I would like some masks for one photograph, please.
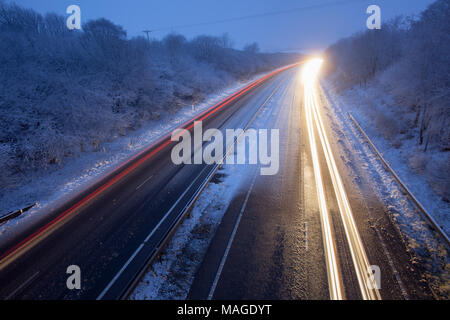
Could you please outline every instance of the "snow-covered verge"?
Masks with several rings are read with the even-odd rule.
[[[143,150],[154,142],[197,114],[210,107],[263,75],[259,75],[246,82],[239,82],[215,94],[211,95],[202,103],[193,107],[189,105],[184,106],[175,114],[165,116],[158,121],[154,121],[127,136],[119,138],[109,143],[105,143],[101,150],[86,152],[81,156],[69,159],[59,166],[42,171],[29,172],[27,176],[27,183],[17,187],[9,189],[7,193],[0,195],[0,214],[24,207],[31,202],[37,205],[24,214],[0,226],[0,235],[6,231],[11,232],[14,228],[30,219],[36,219],[41,212],[59,202],[84,189],[119,166],[134,155]]]
[[[379,198],[384,202],[392,218],[403,235],[408,248],[414,253],[416,263],[424,268],[430,284],[436,293],[447,298],[450,293],[450,266],[448,254],[448,248],[429,227],[425,219],[406,195],[393,177],[385,168],[377,156],[369,146],[349,118],[349,112],[353,115],[393,169],[423,205],[433,216],[448,234],[450,227],[450,203],[446,201],[432,187],[425,171],[419,171],[411,165],[411,159],[416,151],[415,142],[412,138],[406,138],[397,143],[388,140],[377,128],[372,117],[373,112],[387,109],[386,104],[394,103],[388,93],[382,91],[381,87],[375,85],[366,87],[368,89],[353,88],[337,92],[333,82],[324,80],[322,84],[321,97],[327,115],[331,120],[333,132],[342,150],[344,161],[353,165],[363,165],[373,182],[374,190]],[[437,153],[436,157],[443,156]]]
[[[366,89],[355,87],[336,94],[329,85],[326,93],[339,100],[342,107],[343,116],[348,118],[348,113],[352,114],[388,162],[413,193],[438,222],[445,231],[450,235],[450,202],[441,195],[441,188],[448,185],[448,171],[444,167],[450,165],[449,153],[437,150],[430,150],[425,154],[417,145],[416,136],[410,132],[403,134],[398,134],[394,140],[388,139],[383,131],[389,126],[386,122],[403,122],[408,115],[403,113],[403,118],[397,119],[402,115],[390,112],[391,108],[396,110],[395,103],[388,92],[383,91],[383,87],[373,80]],[[383,121],[383,127],[377,126],[378,121]],[[384,115],[383,119],[379,120],[380,114]],[[425,159],[429,161],[424,163]]]

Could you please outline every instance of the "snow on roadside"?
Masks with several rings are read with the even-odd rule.
[[[359,90],[351,90],[341,95],[334,92],[330,83],[323,81],[321,93],[321,97],[327,116],[331,118],[332,131],[342,147],[343,157],[347,163],[354,165],[363,165],[374,183],[374,190],[383,202],[404,236],[408,246],[419,258],[428,278],[434,289],[444,296],[450,294],[448,286],[450,282],[448,249],[444,243],[428,228],[428,224],[392,176],[384,167],[380,160],[369,146],[349,118],[348,112],[352,113],[364,130],[371,127],[370,119],[355,106],[363,94],[368,94]],[[418,199],[434,216],[448,232],[450,207],[441,197],[434,193],[424,177],[414,173],[407,165],[406,152],[400,148],[396,149],[388,144],[381,135],[376,135],[370,128],[366,132],[394,170]],[[409,148],[406,143],[404,148]]]
[[[102,150],[98,152],[87,152],[78,157],[69,159],[60,167],[33,173],[31,177],[26,178],[30,181],[24,185],[10,190],[0,196],[0,215],[22,208],[29,204],[36,203],[35,207],[18,217],[0,225],[0,237],[6,233],[13,232],[16,227],[32,219],[38,219],[42,212],[67,198],[91,185],[119,166],[134,155],[143,150],[157,140],[197,114],[220,101],[264,75],[264,74],[253,77],[250,81],[237,83],[216,94],[211,95],[193,109],[191,105],[184,106],[175,115],[167,115],[156,121],[151,122],[147,125],[126,136],[118,138],[111,142],[104,144]]]
[[[135,300],[150,300],[185,299],[188,293],[198,267],[202,261],[205,253],[231,201],[239,188],[246,173],[246,168],[242,166],[224,165],[216,174],[213,180],[202,193],[196,202],[190,214],[179,227],[159,260],[154,262],[134,291],[130,299]]]
[[[425,176],[414,172],[408,164],[408,159],[411,155],[411,150],[415,151],[415,139],[403,139],[401,145],[394,146],[385,139],[374,127],[373,122],[368,115],[358,104],[362,101],[371,100],[377,103],[381,103],[374,98],[381,95],[374,92],[355,87],[351,90],[347,90],[339,99],[330,89],[326,90],[327,95],[340,103],[335,103],[335,107],[340,107],[340,115],[345,117],[344,121],[349,121],[348,116],[348,111],[352,114],[370,138],[386,160],[394,170],[427,210],[438,222],[448,235],[450,232],[450,203],[443,200],[441,196],[436,193],[428,182]],[[383,100],[389,99],[383,93]]]

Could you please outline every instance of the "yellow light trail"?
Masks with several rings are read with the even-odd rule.
[[[320,166],[318,160],[317,150],[314,135],[314,124],[316,126],[327,164],[330,174],[346,236],[352,258],[353,264],[363,300],[379,300],[381,297],[376,285],[374,277],[369,275],[370,265],[356,225],[344,186],[338,170],[324,126],[321,116],[316,91],[316,80],[322,61],[318,59],[313,59],[305,65],[303,77],[305,96],[305,106],[307,117],[307,123],[316,180],[316,184],[318,189],[319,206],[324,207],[320,203],[324,201],[323,194],[323,182],[320,173]],[[326,254],[327,258],[327,264],[328,276],[330,283],[330,295],[331,299],[339,299],[339,295],[334,292],[343,288],[336,289],[337,285],[342,283],[337,281],[333,277],[340,279],[339,270],[335,269],[336,261],[328,261],[337,255],[333,252],[333,255]],[[330,225],[322,223],[324,237],[325,251],[331,251],[328,237]],[[321,210],[321,220],[329,220],[329,215],[328,210]],[[333,245],[332,248],[334,251],[334,240],[331,239]],[[343,296],[341,292],[340,299]]]

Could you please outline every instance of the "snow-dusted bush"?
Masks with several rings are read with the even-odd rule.
[[[387,139],[392,141],[393,138],[397,136],[399,132],[398,127],[397,121],[389,115],[387,115],[381,112],[380,112],[376,115],[375,120],[375,126],[385,137]]]
[[[170,35],[161,41],[149,41],[143,37],[129,39],[124,29],[105,19],[90,21],[83,25],[83,31],[69,31],[66,27],[64,17],[53,14],[41,15],[33,11],[0,0],[0,177],[2,190],[16,176],[22,174],[31,168],[39,169],[62,163],[64,159],[89,150],[100,150],[103,142],[111,140],[167,113],[174,113],[182,105],[199,103],[207,95],[235,81],[292,62],[293,55],[266,54],[232,49],[228,36],[216,37],[201,36],[190,41],[179,35]]]
[[[427,157],[426,173],[427,173],[428,180],[431,186],[442,196],[445,201],[450,202],[450,179],[448,179],[449,174],[450,170],[450,157],[447,155],[443,156],[439,153],[435,153],[431,157]]]

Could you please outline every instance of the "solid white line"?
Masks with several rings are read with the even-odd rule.
[[[137,190],[141,188],[141,187],[153,177],[153,175],[149,177],[142,183],[135,189]]]
[[[170,209],[153,229],[149,234],[144,241],[133,254],[128,260],[125,264],[108,284],[107,286],[97,298],[97,300],[101,300],[108,290],[109,290],[125,269],[139,252],[147,241],[151,238],[156,231],[172,212],[181,200],[199,178],[203,172],[208,166],[205,166],[200,173],[194,180],[185,190]]]
[[[169,210],[166,214],[159,222],[152,231],[146,238],[144,241],[145,244],[153,235],[160,226],[172,212],[181,200],[195,183],[202,174],[205,169],[209,167],[207,166],[205,166],[199,174],[194,180],[186,189]]]
[[[12,297],[24,287],[32,281],[40,272],[38,271],[34,274],[23,283],[10,294],[7,296],[5,300],[9,300]]]
[[[143,244],[141,244],[138,248],[133,254],[122,267],[118,273],[115,276],[109,283],[107,286],[101,293],[97,298],[97,300],[101,300],[103,298],[107,291],[108,291],[125,269],[131,262],[134,258],[140,251],[143,247]]]
[[[394,276],[395,277],[400,288],[400,290],[405,300],[409,300],[410,299],[399,273],[395,266],[384,240],[383,239],[380,232],[376,226],[375,230],[379,239],[385,254],[388,260],[388,262],[393,272]],[[366,206],[366,210],[368,210],[367,206],[365,205]]]
[[[207,300],[212,300],[214,293],[222,272],[234,239],[242,217],[244,212],[250,195],[253,189],[257,175],[257,173],[255,173],[250,187],[246,195],[246,197],[242,206],[231,235],[228,242],[226,249],[222,258],[214,280],[207,298]]]

